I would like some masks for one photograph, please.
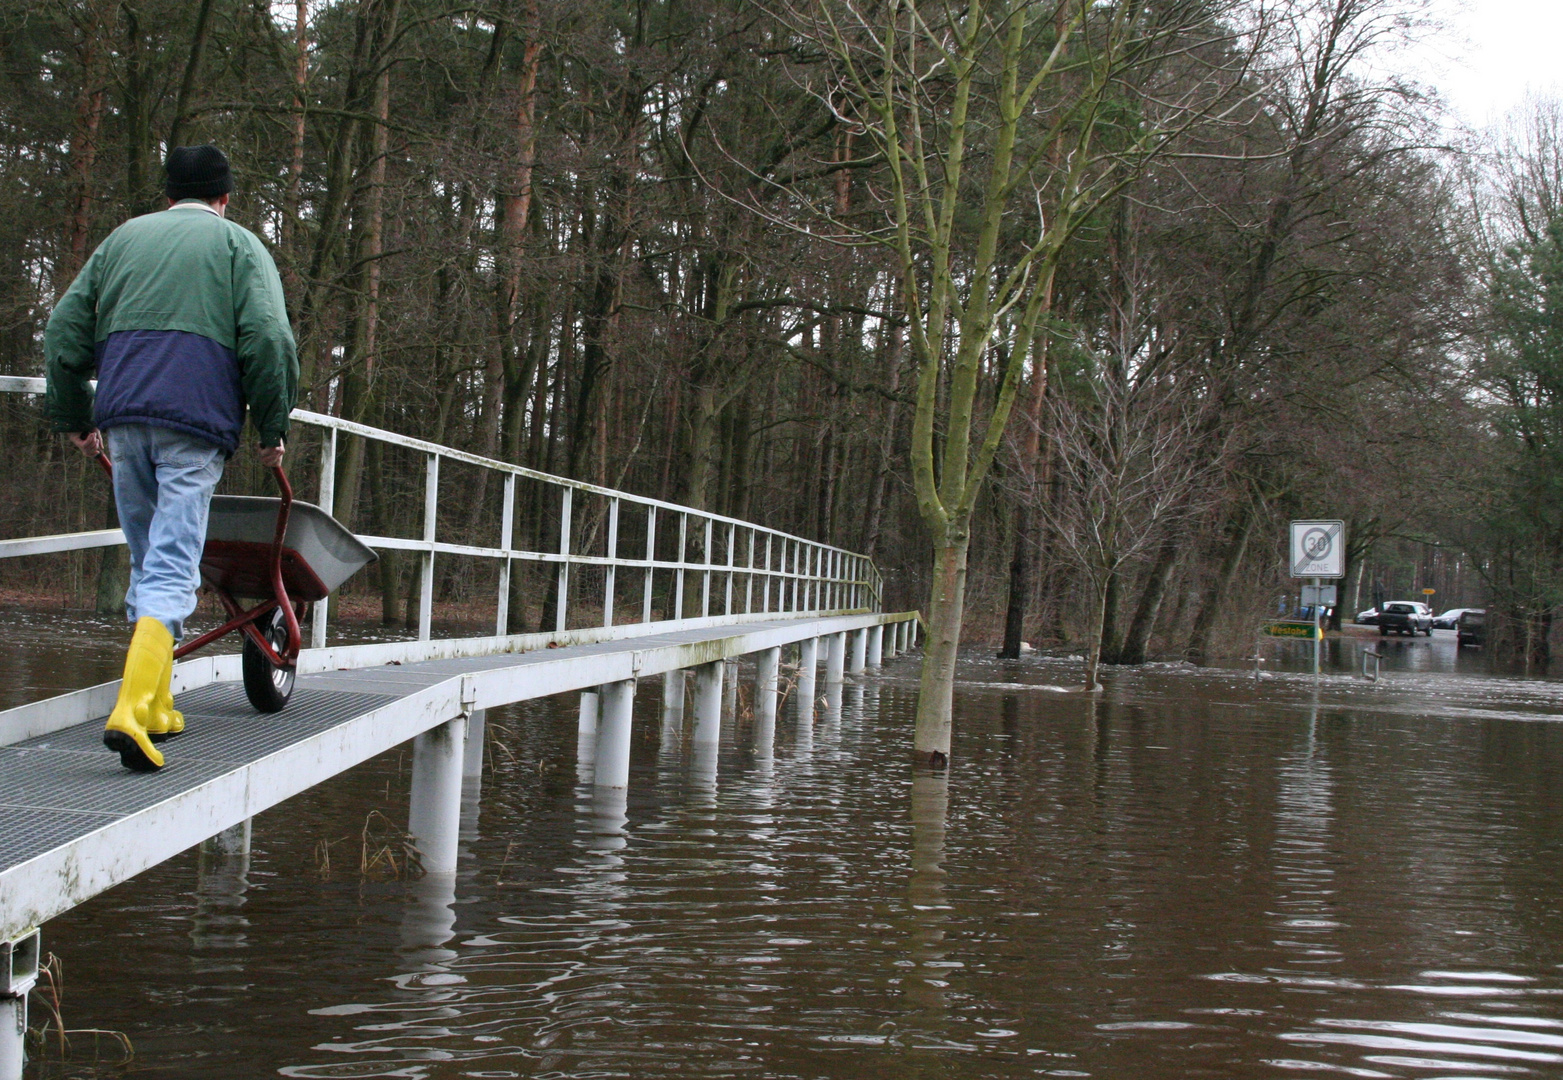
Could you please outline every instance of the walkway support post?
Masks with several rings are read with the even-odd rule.
[[[484,763],[486,728],[486,714],[484,710],[473,710],[468,718],[463,759],[463,775],[465,779],[481,778]]]
[[[844,631],[827,635],[827,652],[825,681],[827,685],[844,681],[847,635]]]
[[[799,656],[799,672],[796,690],[798,713],[803,716],[811,716],[815,694],[819,638],[809,638],[801,640],[798,644]]]
[[[663,677],[663,705],[665,717],[682,722],[685,706],[686,674],[683,669],[677,669],[665,673]]]
[[[241,855],[248,856],[251,852],[252,830],[252,818],[246,820],[203,841],[200,846],[201,854],[222,856]]]
[[[869,628],[867,632],[867,653],[866,662],[868,668],[879,668],[883,662],[883,648],[884,628],[882,624]]]
[[[606,684],[600,688],[600,710],[597,727],[595,773],[594,782],[596,787],[627,789],[629,774],[632,717],[635,679]]]
[[[768,757],[772,754],[778,698],[778,676],[781,651],[779,647],[763,650],[756,654],[756,671],[754,709],[755,721],[755,747],[761,757]]]
[[[460,822],[462,780],[467,729],[466,715],[445,722],[414,738],[408,832],[413,836],[426,874],[453,873],[456,869]]]
[[[736,720],[737,712],[738,688],[738,661],[734,659],[724,661],[722,712],[725,717]]]
[[[0,943],[0,1080],[21,1080],[25,1059],[25,1039],[28,1024],[27,997],[37,980],[41,941],[40,930],[33,929],[9,941]]]
[[[865,671],[867,663],[867,653],[869,632],[867,628],[851,631],[851,658],[848,670],[850,674],[857,675]]]
[[[716,661],[698,666],[695,670],[695,726],[693,740],[696,745],[718,743],[720,739],[723,699],[725,661]]]

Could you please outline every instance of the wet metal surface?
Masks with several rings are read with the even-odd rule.
[[[691,742],[691,728],[662,722],[657,681],[640,687],[628,804],[596,798],[576,767],[576,700],[560,698],[489,713],[490,764],[464,826],[462,869],[455,879],[397,882],[359,873],[372,810],[404,823],[410,752],[393,751],[258,818],[248,861],[179,856],[46,925],[43,945],[64,961],[66,1024],[126,1031],[141,1069],[160,1077],[1292,1077],[1559,1077],[1563,1059],[1563,682],[1495,675],[1444,636],[1385,645],[1384,681],[1371,685],[1340,670],[1314,681],[1295,646],[1275,646],[1265,673],[1167,666],[1106,673],[1099,701],[1068,692],[1079,665],[967,658],[959,691],[955,765],[947,778],[914,775],[906,763],[917,669],[903,659],[825,699],[812,723],[784,708],[771,755],[756,750],[743,702],[714,759]],[[30,1076],[121,1075],[81,1054],[32,1066]]]

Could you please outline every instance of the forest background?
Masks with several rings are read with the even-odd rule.
[[[229,216],[264,236],[281,268],[302,359],[303,406],[535,468],[775,526],[871,555],[885,575],[887,608],[925,606],[932,563],[910,462],[919,372],[893,252],[871,241],[889,215],[887,168],[820,38],[797,15],[850,10],[835,0],[788,7],[746,0],[291,0],[0,0],[0,375],[41,375],[40,334],[53,303],[99,240],[127,217],[161,208],[161,161],[168,145],[215,142],[233,161],[237,188]],[[1384,594],[1493,608],[1500,647],[1544,664],[1563,582],[1563,125],[1557,104],[1536,100],[1500,130],[1451,136],[1435,96],[1372,61],[1419,30],[1420,5],[1399,0],[1286,0],[1271,5],[1152,3],[1146,11],[1205,9],[1199,44],[1159,55],[1156,93],[1235,71],[1228,95],[1186,118],[1162,145],[1112,176],[1061,247],[1034,340],[1019,341],[1023,311],[1003,312],[981,357],[977,413],[993,410],[1013,348],[1029,349],[994,473],[972,519],[964,636],[1015,654],[1022,640],[1123,663],[1232,654],[1291,591],[1282,550],[1288,517],[1345,518],[1349,556],[1337,618]],[[43,428],[34,401],[3,395],[0,527],[8,537],[98,527],[107,514],[102,485]],[[409,535],[421,509],[419,462],[350,439],[338,465],[336,515],[362,532]],[[0,567],[13,597],[112,606],[118,587],[113,554],[77,553]],[[348,607],[399,624],[411,609],[420,577],[393,554],[354,586]],[[456,557],[441,562],[436,597],[455,618],[492,603],[492,569]],[[473,471],[463,496],[441,507],[440,536],[460,542],[490,526],[499,492]],[[1000,267],[1051,213],[1045,182],[1005,212]],[[1154,94],[1127,81],[1101,102],[1120,135],[1148,122]],[[516,575],[511,629],[537,628],[551,603],[545,578]],[[1068,140],[1023,127],[1041,172],[1068,168]],[[1063,3],[997,5],[1033,11],[1037,49],[1054,47]],[[540,550],[557,528],[557,510],[538,501],[521,516]],[[956,245],[980,232],[980,204],[958,205]],[[304,472],[317,449],[302,432],[290,463]],[[1070,46],[1087,64],[1101,40],[1084,33]],[[260,487],[242,455],[228,484]],[[980,93],[971,107],[979,125],[996,119]]]

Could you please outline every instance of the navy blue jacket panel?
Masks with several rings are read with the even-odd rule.
[[[236,352],[201,334],[175,330],[129,330],[112,333],[97,345],[98,386],[93,406],[93,420],[100,430],[131,423],[176,429],[208,441],[232,455],[238,447],[245,418],[245,399]]]

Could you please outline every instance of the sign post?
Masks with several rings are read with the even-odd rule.
[[[1322,578],[1343,578],[1345,547],[1344,522],[1339,520],[1303,520],[1290,522],[1289,559],[1292,577],[1309,579],[1315,601],[1312,607],[1314,630],[1314,674],[1319,675],[1321,668],[1321,645],[1320,614],[1322,607]]]

